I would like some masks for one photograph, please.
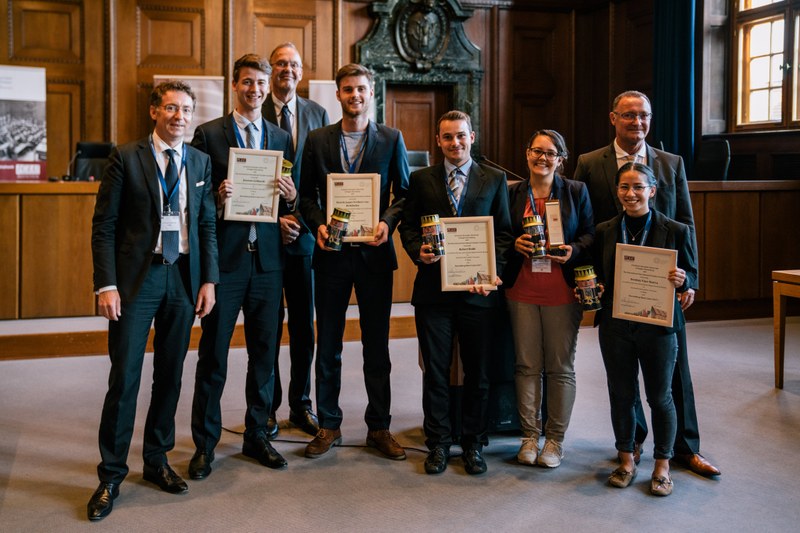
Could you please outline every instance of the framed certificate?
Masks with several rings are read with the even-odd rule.
[[[237,148],[230,148],[227,178],[234,184],[233,195],[226,200],[224,208],[224,220],[276,223],[278,219],[279,191],[277,180],[280,175],[283,158],[283,152],[274,150],[261,150]]]
[[[476,217],[452,217],[440,219],[445,237],[445,253],[440,260],[442,291],[467,291],[480,284],[486,290],[496,290],[494,283],[497,276],[496,270],[493,217],[489,216],[478,216]]]
[[[616,247],[612,317],[616,318],[669,327],[673,324],[674,307],[676,302],[675,287],[667,278],[669,271],[677,266],[677,251],[673,250],[623,244],[617,243]]]
[[[326,213],[329,221],[334,208],[343,209],[350,212],[350,216],[343,242],[365,242],[374,240],[375,230],[379,222],[380,212],[380,174],[357,174],[331,174],[327,175],[327,190]]]

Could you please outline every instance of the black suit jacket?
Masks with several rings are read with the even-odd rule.
[[[498,292],[494,292],[487,297],[466,292],[441,292],[441,266],[439,262],[425,264],[418,261],[421,245],[421,216],[435,214],[442,218],[453,216],[447,189],[445,166],[440,164],[418,170],[411,174],[408,193],[403,211],[403,219],[399,229],[404,248],[418,269],[414,284],[411,304],[418,305],[467,303],[484,307],[496,305]],[[461,216],[492,216],[495,236],[495,253],[498,275],[502,280],[506,250],[513,242],[508,204],[508,193],[505,172],[473,162],[462,199],[463,205]]]
[[[697,257],[697,247],[692,206],[683,161],[680,156],[656,149],[646,146],[648,164],[653,170],[658,180],[655,198],[650,202],[652,207],[666,216],[690,227],[691,243],[695,257]],[[618,168],[613,142],[608,146],[579,156],[573,179],[587,183],[595,221],[600,222],[608,220],[622,212],[622,207],[616,195],[615,178]],[[696,289],[700,286],[696,275],[690,279],[690,287]]]
[[[565,243],[573,247],[571,258],[562,266],[562,273],[569,286],[574,286],[574,267],[579,266],[590,260],[589,250],[594,238],[594,221],[592,207],[586,187],[583,183],[572,180],[563,179],[555,174],[552,188],[553,198],[559,200]],[[520,181],[509,185],[509,207],[511,215],[512,234],[515,238],[523,233],[523,221],[526,203],[528,199],[528,181]],[[507,289],[513,286],[524,262],[525,257],[510,246],[507,251],[508,263],[506,268],[503,287]]]
[[[232,113],[201,125],[195,131],[191,145],[211,156],[212,176],[212,189],[216,195],[221,182],[227,179],[229,155],[229,148],[239,148],[235,130],[236,127]],[[250,253],[246,251],[251,222],[237,221],[226,221],[220,216],[216,220],[217,235],[219,243],[219,266],[221,271],[228,272],[235,270],[245,256]],[[283,268],[283,248],[279,225],[275,223],[256,223],[259,260],[262,268],[266,271],[279,270]],[[281,129],[266,121],[261,121],[265,125],[266,149],[279,150],[287,154],[291,149],[291,137]],[[281,199],[281,212],[286,212],[286,203]]]
[[[363,245],[358,248],[369,268],[376,272],[397,269],[397,261],[391,234],[398,225],[408,185],[407,151],[400,131],[371,121],[367,130],[367,142],[358,173],[377,173],[381,175],[380,194],[380,219],[388,225],[390,234],[388,242],[378,247]],[[327,195],[327,176],[331,173],[344,173],[341,158],[340,138],[342,133],[341,120],[335,124],[309,132],[303,152],[300,197],[300,211],[315,238],[318,226],[328,224],[325,210]],[[339,252],[328,252],[318,248],[314,251],[313,264],[315,269],[335,269],[338,264],[331,255]]]
[[[140,140],[115,148],[109,158],[97,196],[92,229],[92,248],[95,290],[112,285],[116,286],[123,302],[134,299],[150,267],[160,231],[161,199],[156,163],[149,138]],[[211,179],[211,164],[208,156],[184,144],[186,152],[187,220],[191,287],[190,296],[195,303],[200,286],[205,283],[217,283],[219,279],[214,221],[215,211]]]
[[[652,209],[653,217],[646,246],[660,248],[678,250],[677,266],[685,270],[687,277],[683,286],[677,289],[681,293],[689,288],[689,280],[697,277],[697,260],[692,245],[690,228],[686,225],[669,218]],[[620,240],[621,222],[623,215],[619,215],[610,220],[597,225],[593,249],[594,263],[598,282],[603,283],[605,288],[601,301],[603,310],[596,315],[595,324],[605,317],[611,317],[613,302],[616,245]],[[679,303],[675,301],[673,327],[667,330],[673,332],[683,329],[685,323],[684,316]]]
[[[299,194],[302,163],[302,155],[308,133],[313,130],[329,125],[329,118],[326,110],[316,102],[297,96],[297,141],[294,151],[293,167],[292,172],[294,182]],[[315,243],[315,229],[313,232],[304,222],[302,217],[298,217],[303,228],[299,237],[285,248],[288,254],[295,255],[312,255]],[[271,92],[262,107],[262,114],[268,121],[278,126],[280,125],[280,119],[276,115]]]

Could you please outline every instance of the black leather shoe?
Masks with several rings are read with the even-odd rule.
[[[289,419],[291,423],[309,435],[315,436],[319,430],[319,424],[317,416],[310,409],[297,412],[290,411]]]
[[[466,472],[471,475],[476,475],[485,473],[487,470],[487,466],[480,449],[474,448],[470,448],[463,452],[462,457],[465,467]]]
[[[180,494],[188,491],[188,485],[167,463],[156,467],[144,463],[143,472],[144,479],[157,485],[166,492],[174,494]]]
[[[440,474],[446,470],[449,458],[449,449],[443,446],[436,446],[429,453],[424,463],[425,472],[428,474]]]
[[[273,440],[278,436],[279,430],[279,426],[275,414],[273,414],[268,418],[267,427],[267,432],[266,436],[268,440]]]
[[[252,438],[245,438],[243,444],[242,452],[245,456],[253,458],[263,465],[275,469],[279,469],[287,466],[287,462],[274,448],[270,443],[266,435],[262,434]]]
[[[113,508],[113,502],[119,494],[119,483],[107,483],[101,482],[89,501],[87,507],[88,520],[93,521],[98,521],[110,514]]]
[[[202,452],[197,449],[189,464],[189,477],[194,480],[200,480],[205,478],[212,472],[211,464],[214,459],[214,452]]]

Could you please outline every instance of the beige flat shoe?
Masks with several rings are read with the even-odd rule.
[[[636,476],[637,472],[635,465],[633,471],[627,471],[620,467],[613,471],[608,480],[609,484],[618,488],[626,488],[632,483]]]
[[[673,489],[673,483],[670,476],[662,477],[664,476],[656,476],[654,475],[651,479],[651,486],[650,490],[651,494],[658,496],[668,496],[672,493]]]

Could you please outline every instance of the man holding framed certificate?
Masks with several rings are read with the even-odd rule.
[[[278,312],[281,301],[284,252],[277,216],[293,210],[297,193],[291,178],[280,174],[280,161],[291,153],[291,136],[262,117],[261,108],[267,93],[270,67],[266,59],[254,54],[245,54],[234,63],[232,87],[237,102],[232,113],[199,126],[191,144],[211,156],[213,189],[217,198],[217,234],[219,246],[220,283],[217,287],[217,306],[202,322],[203,331],[199,345],[192,414],[192,433],[196,451],[189,465],[191,479],[202,479],[210,475],[215,447],[220,439],[222,423],[220,401],[225,383],[230,342],[240,310],[244,313],[244,327],[248,358],[245,396],[246,406],[243,454],[270,468],[283,468],[287,461],[271,446],[268,424],[273,393],[271,381],[277,349]],[[260,179],[264,205],[278,205],[278,213],[226,219],[222,213],[223,205],[247,186],[249,196],[257,197]],[[237,166],[248,166],[246,174],[249,183],[240,183]],[[258,158],[268,161],[261,172],[255,168]],[[279,204],[272,199],[276,194],[280,197]]]
[[[443,284],[442,256],[435,254],[431,244],[423,243],[421,219],[434,214],[451,221],[474,219],[464,229],[455,224],[445,224],[444,257],[474,264],[485,264],[487,255],[493,254],[496,263],[491,270],[501,273],[506,249],[513,242],[505,173],[472,161],[470,152],[475,136],[469,115],[460,111],[449,111],[438,120],[436,140],[446,159],[443,163],[419,170],[412,174],[400,229],[403,246],[418,268],[412,296],[416,326],[424,368],[423,381],[424,430],[429,453],[425,463],[426,474],[438,474],[446,469],[452,444],[460,444],[466,472],[473,475],[487,471],[481,448],[487,443],[489,383],[488,364],[493,338],[493,318],[498,301],[497,291],[487,291],[478,274],[472,284],[460,284],[462,291],[453,290],[454,282]],[[455,335],[459,338],[460,356],[464,370],[464,387],[461,408],[462,431],[460,442],[454,442],[450,403],[450,371]],[[452,228],[476,232],[475,236],[464,241],[450,238]],[[490,254],[478,245],[485,242],[491,246]],[[496,275],[489,283],[494,286],[502,284]],[[485,257],[471,257],[480,253]]]
[[[408,181],[407,151],[400,131],[370,121],[368,112],[374,92],[372,73],[360,64],[347,64],[336,73],[337,98],[341,104],[343,119],[335,124],[309,132],[303,152],[300,195],[300,209],[304,220],[316,235],[317,244],[312,261],[315,277],[315,300],[317,323],[316,383],[317,408],[320,430],[306,448],[305,455],[313,459],[328,453],[331,447],[341,443],[342,412],[339,406],[342,342],[350,296],[354,287],[358,302],[364,362],[364,377],[368,399],[365,419],[368,429],[366,443],[391,459],[401,460],[406,458],[405,452],[390,433],[390,362],[388,342],[392,297],[393,275],[397,262],[391,235],[399,221]],[[328,246],[330,212],[326,212],[329,195],[329,174],[345,174],[378,175],[379,183],[375,190],[366,186],[363,192],[378,206],[379,220],[364,229],[356,243],[345,238],[338,252]]]

